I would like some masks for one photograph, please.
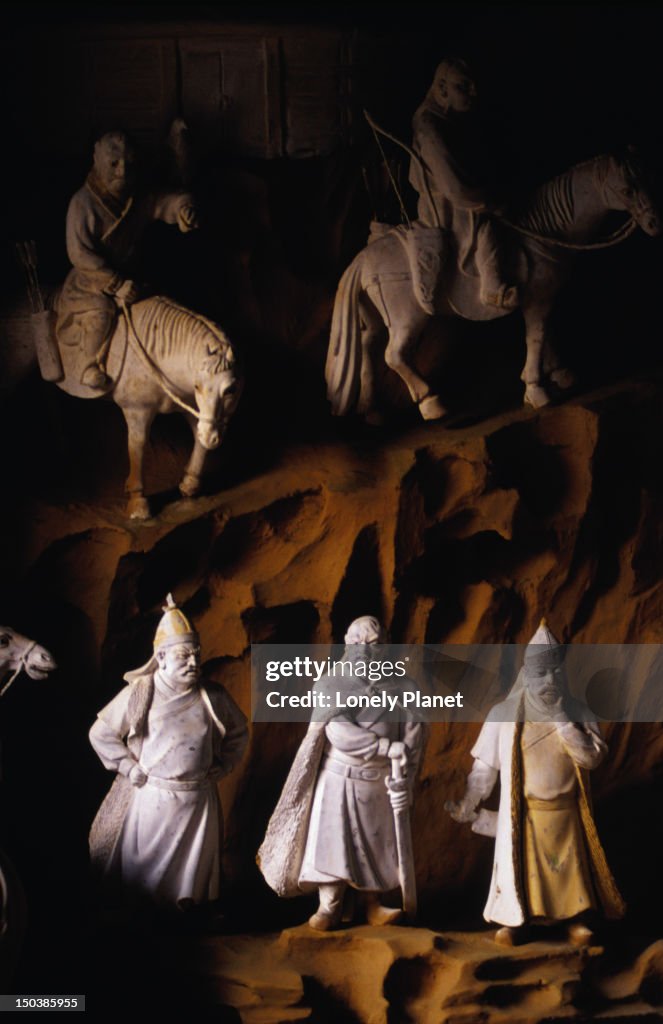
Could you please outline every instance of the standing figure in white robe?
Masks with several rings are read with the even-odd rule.
[[[298,752],[258,855],[258,863],[267,882],[279,895],[290,896],[318,890],[319,908],[308,921],[315,930],[331,930],[340,926],[348,888],[362,893],[368,922],[376,926],[395,922],[403,911],[383,905],[379,897],[399,887],[399,864],[394,814],[398,807],[411,803],[414,783],[427,732],[423,722],[408,720],[401,708],[397,722],[380,708],[365,708],[355,712],[333,711],[322,721],[313,721]],[[371,650],[385,640],[380,621],[369,615],[353,621],[346,634],[344,660],[356,662],[372,658]],[[343,689],[354,694],[386,686],[393,695],[403,689],[402,680],[392,679],[373,684],[356,668],[352,678],[322,680],[319,689]],[[409,784],[406,791],[397,792],[391,778],[393,758],[398,761],[406,773]]]
[[[496,837],[492,878],[484,918],[501,925],[494,938],[509,946],[519,939],[518,928],[523,925],[568,922],[569,939],[577,945],[587,945],[593,938],[591,930],[584,922],[589,911],[602,911],[608,919],[622,917],[625,907],[602,848],[592,814],[588,772],[602,762],[608,749],[588,706],[570,697],[565,684],[562,647],[543,621],[525,650],[524,666],[509,696],[491,711],[472,750],[474,763],[463,799],[457,803],[447,802],[446,808],[457,822],[471,822],[473,831]],[[478,805],[489,797],[499,776],[501,789],[499,812],[477,811]]]
[[[147,895],[159,904],[183,907],[214,900],[220,895],[222,816],[216,781],[231,771],[242,757],[248,738],[246,719],[222,685],[201,680],[199,638],[170,597],[156,634],[153,657],[147,665],[125,676],[129,684],[101,711],[90,732],[90,741],[106,768],[118,774],[94,821],[90,835],[91,861],[109,878],[117,879],[126,890]]]

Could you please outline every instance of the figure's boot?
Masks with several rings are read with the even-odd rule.
[[[575,921],[569,925],[567,930],[568,940],[571,944],[577,947],[589,947],[594,939],[594,933],[590,927],[582,921]]]
[[[494,940],[498,944],[506,946],[514,946],[522,944],[526,940],[527,934],[527,930],[524,926],[518,927],[501,926],[495,933]]]
[[[480,300],[482,304],[508,310],[516,309],[521,304],[517,285],[506,283],[501,264],[500,251],[496,228],[491,221],[486,221],[479,229],[477,235],[476,262],[480,277]]]
[[[81,349],[85,364],[80,380],[80,383],[94,390],[106,391],[112,386],[112,380],[106,373],[103,364],[106,357],[110,335],[113,325],[113,320],[104,314],[98,315],[87,315],[82,324],[82,332]]]
[[[367,922],[372,926],[376,927],[394,924],[402,918],[404,912],[399,908],[395,908],[387,907],[381,904],[379,898],[379,893],[373,892],[365,893],[366,916]]]
[[[596,914],[586,910],[578,915],[575,921],[571,921],[567,926],[567,936],[572,946],[589,946],[595,941],[594,932],[594,928],[597,923]]]
[[[343,900],[346,886],[344,882],[324,884],[319,886],[319,907],[316,913],[309,918],[309,924],[311,928],[322,931],[333,930],[339,927],[342,918],[343,908]]]

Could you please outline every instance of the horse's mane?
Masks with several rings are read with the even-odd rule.
[[[558,235],[575,220],[575,208],[573,190],[574,179],[578,171],[592,167],[599,182],[606,174],[609,157],[602,155],[582,162],[536,188],[526,203],[518,209],[516,219],[519,225],[542,236],[551,237]]]
[[[201,315],[193,312],[163,296],[155,296],[132,307],[135,328],[142,344],[149,354],[160,361],[183,354],[189,365],[212,376],[234,366],[234,354],[229,340],[220,327]]]

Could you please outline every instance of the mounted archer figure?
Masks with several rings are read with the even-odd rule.
[[[661,233],[661,221],[646,182],[646,176],[631,152],[624,156],[602,155],[580,164],[530,192],[507,217],[480,179],[479,138],[473,115],[476,88],[465,63],[447,59],[438,66],[432,86],[414,118],[412,149],[379,127],[366,115],[379,143],[378,132],[400,145],[411,156],[410,181],[419,192],[418,219],[410,223],[399,195],[404,225],[372,224],[368,246],[357,255],[340,279],[335,299],[326,366],[327,393],[334,415],[357,413],[371,422],[380,421],[375,382],[375,353],[386,328],[388,336],[385,354],[387,366],[400,376],[424,419],[440,419],[447,412],[438,395],[415,362],[417,345],[431,318],[440,316],[485,321],[507,316],[519,307],[525,323],[526,360],[520,377],[525,383],[524,402],[538,409],[574,384],[574,374],[560,362],[549,321],[556,297],[580,252],[606,248],[624,241],[638,226],[651,237]],[[605,221],[611,211],[624,212],[628,217],[612,234],[605,235]]]
[[[452,235],[456,248],[456,257],[460,272],[479,274],[480,282],[480,301],[485,305],[510,310],[518,306],[518,290],[516,285],[508,282],[504,256],[505,245],[499,225],[490,215],[495,209],[488,184],[484,181],[488,161],[476,116],[476,86],[467,64],[458,58],[447,58],[439,64],[429,91],[413,117],[413,138],[409,180],[419,195],[417,213],[419,223],[429,228],[437,228]]]

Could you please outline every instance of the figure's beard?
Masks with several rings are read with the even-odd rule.
[[[526,717],[534,721],[541,720],[546,720],[554,709],[558,708],[562,697],[562,693],[559,689],[551,688],[535,693],[528,688],[525,697],[525,705]]]

